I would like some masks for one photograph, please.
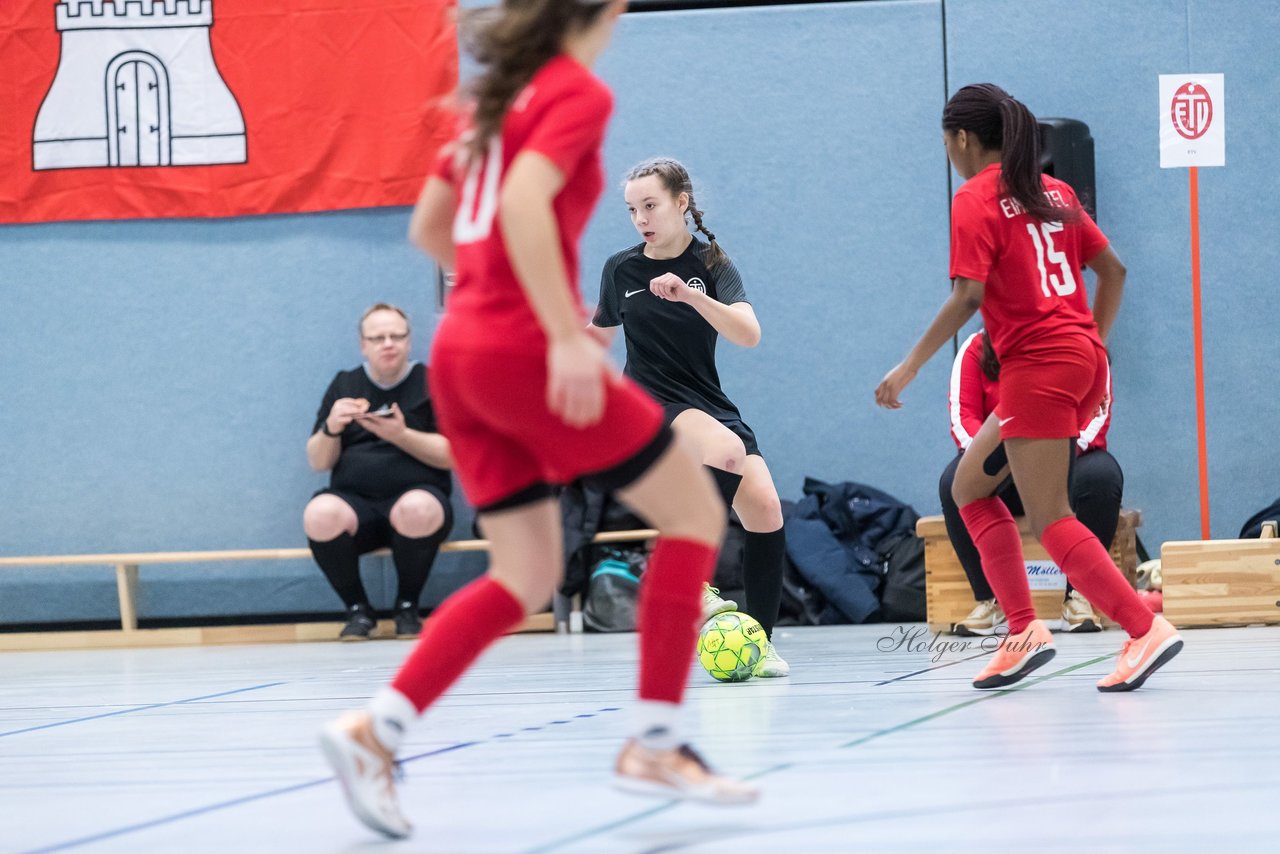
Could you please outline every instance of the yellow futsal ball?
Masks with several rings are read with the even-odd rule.
[[[732,611],[716,615],[705,623],[700,631],[697,648],[699,661],[709,674],[718,681],[737,682],[751,678],[753,669],[765,653],[766,635],[759,622],[743,612]]]

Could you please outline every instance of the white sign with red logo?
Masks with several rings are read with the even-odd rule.
[[[1159,75],[1160,121],[1160,168],[1175,168],[1225,165],[1225,125],[1224,74]]]

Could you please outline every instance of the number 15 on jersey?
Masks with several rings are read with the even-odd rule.
[[[1027,224],[1026,228],[1036,249],[1037,263],[1041,279],[1041,287],[1045,297],[1052,297],[1055,293],[1059,296],[1067,296],[1077,291],[1077,284],[1067,256],[1055,247],[1052,235],[1063,231],[1063,224],[1059,222],[1045,222],[1037,224]],[[1050,272],[1049,265],[1057,265],[1059,272]]]

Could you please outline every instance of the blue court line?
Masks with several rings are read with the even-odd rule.
[[[335,777],[329,776],[323,778],[287,786],[187,810],[181,812],[36,849],[31,849],[21,854],[46,854],[82,846],[246,804],[313,788],[335,781]],[[401,759],[398,764],[403,765],[419,760],[438,756],[471,747],[483,745],[500,738],[510,738],[519,733],[499,733],[486,739],[458,743]],[[605,707],[594,712],[575,715],[574,719],[593,718],[601,714],[620,711],[619,707]],[[539,727],[525,727],[522,731],[539,731],[552,724],[564,724],[572,722],[567,720],[558,720]]]
[[[283,685],[287,682],[272,682],[213,694],[162,703],[149,704],[93,715],[23,728],[0,733],[0,737],[4,737],[85,722],[129,714],[137,712],[191,703]]]
[[[915,676],[941,669],[972,660],[990,654],[988,651],[982,651],[971,656],[951,661],[942,663],[891,679],[876,683],[874,687],[878,687],[911,678]]]
[[[331,776],[201,807],[127,826],[29,851],[24,854],[46,854],[98,842],[228,808],[316,787],[333,781],[335,777]],[[401,762],[406,762],[450,752],[472,746],[481,742],[463,742],[407,758]]]
[[[855,747],[929,721],[981,702],[987,701],[1025,689],[1049,680],[1112,658],[1115,653],[1109,653],[1059,670],[1043,676],[1029,678],[1008,688],[996,689],[970,700],[964,701],[906,722],[882,729],[836,747],[840,749]],[[578,843],[669,810],[686,802],[682,800],[672,799],[641,812],[528,849],[523,854],[545,854],[572,844]],[[771,766],[744,777],[745,780],[754,780],[794,767],[796,763],[789,762]]]

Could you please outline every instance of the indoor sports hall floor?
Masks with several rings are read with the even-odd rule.
[[[1147,851],[1276,851],[1280,810],[1280,627],[1186,631],[1184,652],[1136,694],[1102,695],[1093,688],[1124,638],[1119,631],[1058,638],[1058,658],[1017,689],[980,694],[968,686],[984,655],[978,648],[948,651],[886,649],[891,625],[779,630],[780,647],[793,666],[792,678],[720,686],[696,668],[688,695],[687,722],[696,744],[715,764],[764,786],[764,799],[752,808],[711,808],[637,799],[610,791],[609,766],[626,730],[634,671],[634,635],[525,635],[505,638],[414,732],[405,753],[402,802],[417,831],[409,842],[389,844],[350,817],[313,743],[318,726],[337,712],[358,705],[391,675],[410,643],[318,644],[5,654],[0,665],[0,851],[255,852],[508,852]]]

